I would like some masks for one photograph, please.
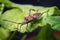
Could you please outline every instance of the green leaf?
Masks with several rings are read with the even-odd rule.
[[[46,18],[46,22],[50,24],[52,28],[52,29],[57,30],[59,30],[60,32],[60,16],[51,16]]]
[[[0,27],[0,40],[6,40],[7,39],[9,35],[9,31]]]
[[[60,24],[57,24],[53,26],[52,29],[60,31]]]
[[[2,3],[7,7],[9,7],[10,5],[10,8],[12,4],[13,3],[8,0],[0,0],[0,3]]]
[[[53,35],[53,31],[48,23],[46,26],[42,27],[42,28],[35,38],[34,40],[55,40],[54,36]]]
[[[26,26],[27,28],[27,24],[26,24],[22,26],[21,25],[21,29],[20,30],[20,25],[10,22],[6,21],[3,21],[4,19],[7,20],[19,23],[24,21],[24,17],[27,16],[28,16],[28,11],[29,9],[24,10],[23,8],[24,11],[22,12],[21,13],[20,9],[12,9],[7,11],[3,14],[2,13],[2,18],[1,23],[3,27],[9,29],[7,30],[13,31],[17,30],[16,28],[18,27],[18,29],[18,31],[23,33],[27,31]],[[32,28],[34,29],[33,26]],[[29,22],[29,24],[30,24],[30,23]],[[29,28],[29,27],[28,26],[28,28]]]
[[[56,7],[54,11],[53,17],[54,16],[60,16],[60,10]]]
[[[21,7],[29,6],[33,6],[31,5],[25,5],[17,4],[9,0],[0,0],[0,3],[2,3],[6,6],[4,7],[11,8],[16,8],[21,9]]]
[[[49,16],[51,16],[55,14],[55,11],[57,7],[53,6],[55,7],[51,7],[43,8],[39,8],[39,12],[47,11],[49,8],[49,12],[47,12],[41,16],[38,20],[34,21],[33,25],[34,24],[36,25],[33,26],[38,25],[43,26],[47,24],[46,22],[46,18]],[[34,7],[37,8],[39,7]],[[35,24],[35,23],[36,23],[37,24]]]
[[[0,16],[2,13],[4,8],[4,4],[0,4]]]
[[[0,4],[0,25],[1,23],[1,15],[3,11],[4,7],[4,4]]]
[[[25,14],[18,9],[12,9],[5,12],[4,14],[2,14],[2,20],[1,20],[1,23],[3,27],[4,27],[10,30],[10,31],[15,31],[15,30],[18,30],[16,29],[18,27],[19,28],[19,31],[22,31],[25,32],[26,30],[24,29],[25,27],[23,28],[24,30],[20,29],[20,26],[18,24],[12,23],[13,22],[3,21],[5,19],[5,20],[8,20],[19,23],[19,22],[23,22],[23,18]],[[24,30],[25,30],[25,31]]]
[[[49,8],[49,12],[46,12],[46,13],[42,15],[42,19],[41,19],[39,24],[42,25],[42,26],[48,24],[46,22],[46,18],[50,16],[52,16],[57,13],[55,13],[56,8],[58,11],[58,8],[54,6],[55,7],[50,7],[40,9],[42,10],[48,10]]]
[[[39,9],[39,12],[47,11],[49,9],[48,15],[50,16],[53,15],[54,9],[56,7],[44,8],[46,7],[33,6],[27,6],[29,5],[22,7],[23,6],[19,7],[22,9],[17,9],[17,8],[6,11],[2,16],[2,19],[5,19],[13,21],[19,23],[19,22],[23,22],[24,21],[24,17],[27,16],[28,16],[29,11],[30,7],[32,9],[37,9],[35,10]],[[6,22],[3,21],[1,22],[3,26],[4,27],[10,30],[10,31],[14,31],[17,30],[16,28],[18,27],[18,32],[19,31],[23,33],[28,31],[25,29],[28,28],[29,30],[30,32],[37,28],[37,26],[42,25],[42,26],[46,24],[45,19],[47,15],[47,14],[46,12],[43,16],[42,14],[43,20],[39,19],[34,21],[35,22],[29,23],[28,27],[26,25],[28,24],[23,25],[20,30],[20,25],[10,22],[4,21]],[[31,14],[35,13],[37,12],[32,11]],[[23,11],[20,11],[21,10]],[[50,15],[50,13],[51,13],[51,14]]]
[[[10,22],[6,21],[2,21],[5,19],[8,20],[19,23],[19,22],[23,22],[24,21],[24,17],[27,16],[28,16],[29,10],[31,8],[28,6],[22,7],[21,5],[22,10],[21,8],[22,11],[19,10],[21,9],[17,9],[17,8],[6,11],[3,15],[2,13],[2,18],[1,22],[2,26],[10,30],[10,31],[14,31],[17,30],[16,28],[18,27],[18,32],[19,31],[23,33],[27,31],[26,29],[27,25],[26,27],[27,24],[23,25],[20,30],[20,25]],[[37,7],[39,8],[35,7],[34,9],[42,8],[44,7]],[[33,31],[36,27],[32,27]],[[32,9],[34,7],[32,6],[31,6]],[[27,26],[29,26],[28,29],[30,26],[29,27],[30,23],[29,22],[29,25]],[[34,12],[32,11],[32,13],[36,13]],[[30,30],[32,31],[31,28]]]

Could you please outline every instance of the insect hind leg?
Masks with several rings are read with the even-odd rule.
[[[29,32],[28,27],[28,22],[26,28],[27,32]],[[22,23],[20,26],[20,30],[21,32],[21,28],[23,25]]]

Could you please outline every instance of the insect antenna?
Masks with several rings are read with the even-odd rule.
[[[4,19],[3,21],[6,21],[18,24],[22,24],[20,23],[19,23],[9,20]]]
[[[16,24],[20,25],[20,30],[22,25],[23,25],[23,23],[18,23],[10,20],[7,20],[6,19],[2,21],[8,21],[8,22],[16,23]],[[17,27],[17,30],[18,30],[18,27]],[[21,24],[21,25],[20,24]]]
[[[45,13],[49,11],[49,8],[48,10],[41,13],[42,14],[44,14]],[[47,13],[47,14],[48,14],[49,13]]]

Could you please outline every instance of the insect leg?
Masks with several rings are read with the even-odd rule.
[[[29,9],[29,13],[28,13],[30,17],[31,15],[31,9]]]
[[[19,23],[18,25],[17,23],[17,28],[14,28],[18,30]]]
[[[37,12],[37,14],[39,10],[38,8]]]
[[[29,16],[31,16],[31,10],[35,11],[35,9],[29,9]]]
[[[27,25],[26,29],[29,33],[28,26],[28,22]]]
[[[26,25],[26,22],[19,23],[21,24],[20,27],[20,31],[21,29],[21,25],[22,27],[25,23]]]
[[[21,23],[20,28],[20,32],[21,30],[21,28],[23,24]]]

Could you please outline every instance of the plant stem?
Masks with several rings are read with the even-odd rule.
[[[13,33],[9,39],[9,40],[13,40],[12,39],[15,35],[17,31],[13,32]]]

